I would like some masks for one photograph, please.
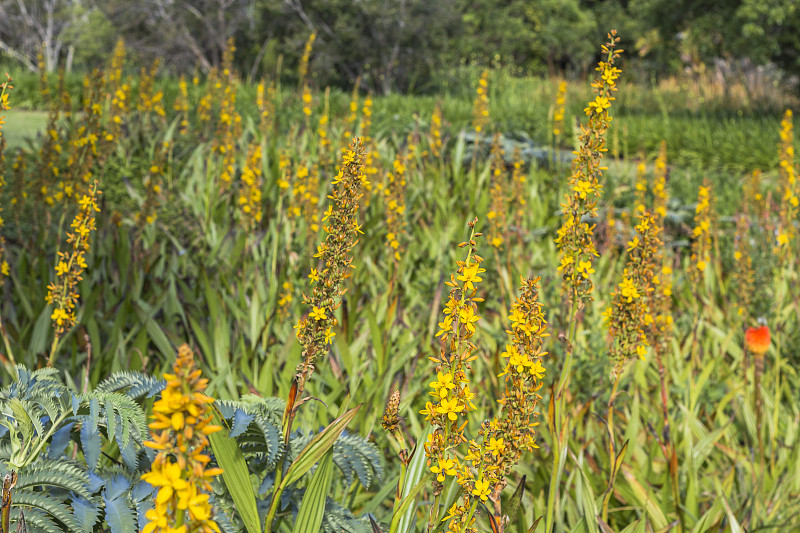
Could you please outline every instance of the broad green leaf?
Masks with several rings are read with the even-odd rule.
[[[297,481],[320,460],[334,444],[336,440],[349,423],[357,413],[361,405],[358,405],[333,421],[304,448],[290,466],[285,477],[281,483],[281,490],[290,484]]]
[[[401,504],[408,500],[409,496],[414,489],[420,482],[426,472],[427,468],[426,456],[423,443],[426,441],[430,431],[430,426],[426,426],[424,430],[417,441],[416,448],[407,468],[403,487],[401,493]],[[389,533],[412,533],[413,527],[414,507],[408,507],[407,510],[401,513],[399,507],[394,509],[392,523]]]
[[[224,430],[209,434],[209,440],[218,464],[223,470],[222,478],[234,502],[236,509],[242,520],[248,533],[261,533],[255,493],[250,481],[248,466],[243,454],[236,441],[228,436],[229,430],[217,408],[213,410],[212,424],[221,426]]]
[[[293,528],[293,533],[318,533],[323,520],[327,498],[333,478],[333,449],[329,448],[321,460],[311,480],[303,497]]]

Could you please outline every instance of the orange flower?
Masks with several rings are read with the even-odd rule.
[[[748,328],[745,333],[745,342],[748,350],[752,353],[758,356],[763,356],[769,348],[770,342],[770,332],[768,326],[764,326],[756,328]]]

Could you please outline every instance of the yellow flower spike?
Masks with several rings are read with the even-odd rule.
[[[210,489],[209,481],[223,472],[218,468],[206,468],[211,459],[202,452],[209,444],[207,435],[220,430],[220,427],[208,424],[211,417],[208,405],[214,400],[202,393],[209,381],[201,377],[201,370],[195,367],[193,352],[184,344],[180,349],[171,374],[165,374],[167,386],[153,406],[155,422],[151,423],[152,437],[145,445],[158,451],[150,472],[143,474],[141,479],[158,488],[155,500],[156,508],[145,515],[148,521],[142,531],[165,531],[169,524],[182,523],[183,530],[202,531],[219,531],[218,526],[213,519],[206,491]]]

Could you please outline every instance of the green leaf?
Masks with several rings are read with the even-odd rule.
[[[401,513],[400,508],[408,501],[412,491],[416,489],[427,470],[426,455],[422,444],[427,438],[430,431],[430,426],[427,426],[417,441],[416,449],[408,466],[401,494],[401,502],[399,506],[394,509],[390,533],[411,533],[413,526],[414,508],[409,505]]]
[[[311,480],[303,497],[293,528],[293,533],[318,533],[322,524],[325,510],[327,496],[329,492],[333,477],[333,451],[330,447],[320,462]]]
[[[243,454],[236,441],[228,436],[229,430],[216,406],[213,410],[212,424],[221,426],[224,430],[209,434],[209,440],[218,464],[223,470],[222,478],[234,502],[237,511],[242,519],[248,533],[261,533],[255,493],[250,481],[248,466]]]
[[[290,466],[285,477],[281,483],[281,492],[287,486],[299,480],[315,464],[321,459],[334,444],[339,436],[356,414],[361,406],[360,404],[336,419],[304,447]]]
[[[390,528],[390,533],[398,532],[398,526],[405,513],[410,510],[413,511],[411,504],[415,501],[416,497],[426,485],[433,475],[433,473],[429,472],[408,492],[408,495],[404,497],[395,513],[393,515],[392,522]],[[406,533],[411,533],[412,529],[408,529],[403,532]]]

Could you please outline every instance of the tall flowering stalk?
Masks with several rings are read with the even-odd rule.
[[[276,90],[274,81],[267,86],[262,79],[257,86],[257,91],[256,102],[259,114],[260,124],[259,129],[264,136],[273,129],[275,122],[275,110]]]
[[[387,229],[386,244],[389,247],[396,265],[401,259],[406,239],[406,218],[405,214],[406,204],[406,190],[407,186],[406,173],[406,158],[399,151],[395,159],[392,172],[387,174],[387,182],[383,192],[385,196],[385,217]]]
[[[782,262],[786,264],[792,255],[792,248],[797,239],[797,231],[794,224],[800,217],[800,191],[798,185],[797,171],[794,161],[794,150],[793,115],[791,110],[786,110],[781,125],[779,151],[779,170],[783,187],[781,207],[779,216],[780,224],[777,236],[777,243],[776,250]]]
[[[498,251],[504,243],[504,235],[508,228],[507,213],[508,202],[507,197],[507,181],[504,154],[500,141],[500,134],[496,133],[494,137],[491,152],[490,197],[490,209],[486,216],[490,224],[489,243]]]
[[[310,312],[295,325],[297,339],[302,347],[302,361],[296,369],[297,391],[296,397],[301,399],[306,381],[314,371],[316,359],[324,354],[333,340],[337,321],[334,315],[347,289],[341,285],[350,277],[353,266],[352,251],[358,241],[358,236],[361,231],[358,219],[359,201],[362,197],[366,181],[362,171],[363,157],[363,146],[360,139],[354,139],[350,149],[344,156],[341,169],[333,181],[333,187],[329,197],[331,201],[323,216],[323,227],[326,237],[318,246],[314,257],[319,259],[320,268],[312,268],[308,277],[313,288],[310,295],[303,294],[303,301]]]
[[[559,84],[557,92],[553,114],[553,134],[556,139],[556,145],[558,140],[562,134],[565,116],[566,98],[567,82],[562,80]]]
[[[2,132],[2,128],[5,122],[2,112],[11,109],[8,102],[11,78],[9,76],[6,81],[0,84],[0,193],[7,185],[4,173],[5,167],[5,157],[4,155],[6,142]],[[4,223],[2,216],[2,208],[0,205],[0,289],[4,286],[6,277],[10,276],[10,268],[7,259],[7,255],[5,247],[6,240],[2,232]],[[13,368],[16,362],[7,337],[5,327],[0,315],[0,335],[2,335],[9,363],[8,368]]]
[[[319,163],[322,167],[327,168],[331,163],[330,147],[331,143],[330,136],[330,86],[325,90],[324,101],[324,110],[318,121],[317,132],[318,137],[317,152]]]
[[[262,219],[262,197],[261,193],[262,187],[262,149],[260,145],[256,144],[251,144],[248,150],[246,162],[242,170],[241,179],[241,186],[238,192],[238,204],[241,211],[240,215],[243,226],[248,230],[252,230]]]
[[[479,79],[476,91],[476,96],[473,105],[473,117],[472,124],[475,131],[479,135],[483,133],[489,124],[489,97],[488,92],[489,70],[483,70]]]
[[[174,111],[180,116],[179,131],[179,135],[186,135],[189,130],[189,101],[188,84],[184,75],[181,75],[178,84],[178,94],[175,99],[173,106]]]
[[[527,209],[527,198],[528,194],[526,182],[527,178],[525,165],[520,148],[516,146],[512,154],[513,165],[511,178],[512,184],[512,196],[511,203],[515,216],[517,225],[523,227],[523,222]]]
[[[437,102],[432,113],[429,133],[428,138],[429,152],[432,158],[436,160],[440,158],[442,151],[442,115],[441,104]]]
[[[454,504],[448,514],[454,518],[450,525],[450,531],[476,531],[471,526],[464,530],[459,527],[465,524],[479,501],[486,502],[492,510],[497,533],[502,533],[505,528],[500,495],[507,484],[506,478],[525,452],[529,452],[538,447],[535,436],[538,413],[535,409],[542,398],[539,393],[545,371],[542,360],[546,353],[543,348],[544,338],[548,337],[542,304],[538,300],[539,288],[537,279],[522,280],[521,294],[510,309],[508,318],[512,328],[508,330],[509,342],[501,355],[505,361],[505,366],[499,377],[504,378],[505,392],[498,401],[500,408],[493,418],[484,422],[479,432],[480,442],[470,440],[466,461],[471,467],[462,469],[458,482],[464,487],[462,501]]]
[[[756,415],[756,429],[757,433],[760,463],[763,469],[763,464],[765,457],[765,451],[762,426],[763,422],[763,403],[761,391],[761,379],[764,369],[764,357],[770,346],[771,341],[770,330],[765,324],[759,327],[750,327],[745,332],[745,345],[749,353],[753,356],[754,362],[754,408]]]
[[[614,404],[623,368],[627,361],[637,357],[644,360],[650,345],[649,335],[654,321],[652,307],[653,280],[655,276],[655,260],[661,245],[657,227],[650,212],[645,211],[639,215],[634,237],[628,244],[628,259],[623,274],[622,280],[612,294],[612,305],[606,310],[606,319],[612,341],[612,345],[609,354],[614,363],[614,382],[608,402],[608,408],[606,422],[609,434],[609,447],[610,475],[603,501],[602,512],[603,521],[607,520],[608,506],[618,468],[615,460],[618,454],[614,430]]]
[[[306,78],[309,68],[310,57],[316,37],[316,32],[312,32],[309,36],[304,47],[304,51],[298,67],[298,87],[304,87],[306,82]]]
[[[97,202],[100,193],[96,180],[78,202],[79,210],[71,224],[72,232],[67,232],[67,243],[70,248],[66,251],[59,251],[57,263],[55,268],[56,276],[55,280],[49,284],[46,299],[47,303],[55,305],[51,315],[54,325],[55,332],[48,362],[48,367],[53,365],[59,340],[63,334],[75,325],[76,318],[75,309],[79,296],[77,292],[77,283],[82,280],[81,276],[87,267],[86,256],[90,250],[90,235],[96,228],[95,213],[100,211]]]
[[[156,152],[148,172],[143,178],[143,183],[146,191],[144,201],[139,212],[136,217],[136,222],[138,226],[151,225],[156,221],[158,214],[158,209],[161,202],[163,178],[167,173],[169,161],[170,145],[169,141],[164,141]]]
[[[359,94],[360,76],[354,85],[348,108],[348,113],[345,120],[345,124],[341,139],[342,152],[346,153],[348,145],[353,135],[355,134],[356,124],[359,118]]]
[[[486,271],[481,266],[483,259],[477,253],[476,239],[482,234],[475,232],[476,219],[469,223],[470,237],[468,241],[460,243],[459,247],[468,249],[465,261],[457,261],[457,270],[445,284],[450,287],[448,300],[444,309],[444,319],[439,323],[436,335],[442,341],[439,355],[430,359],[435,363],[436,380],[430,383],[432,401],[427,401],[425,407],[421,412],[432,428],[425,446],[428,466],[435,477],[433,481],[435,499],[429,518],[429,527],[438,522],[439,501],[447,476],[455,476],[469,494],[476,489],[474,477],[469,468],[461,463],[455,450],[467,440],[465,433],[468,413],[476,408],[472,401],[474,394],[470,391],[469,364],[476,359],[477,348],[470,340],[475,333],[478,320],[477,304],[484,300],[477,296],[477,284],[484,280],[479,276]],[[451,529],[459,524],[457,531],[472,531],[474,505],[456,516],[451,512],[448,517],[456,517],[451,523]],[[476,488],[483,493],[483,484]]]
[[[567,342],[566,356],[556,388],[551,420],[553,435],[553,461],[544,530],[549,533],[554,529],[555,509],[564,462],[560,459],[567,450],[567,419],[564,390],[570,372],[576,331],[577,313],[592,298],[593,284],[590,274],[594,273],[593,260],[599,255],[594,242],[594,225],[589,220],[597,217],[597,207],[602,191],[600,180],[603,171],[602,160],[606,147],[605,137],[612,120],[610,111],[617,89],[616,82],[621,72],[615,65],[623,50],[617,49],[619,39],[613,29],[608,35],[609,41],[602,47],[603,57],[595,70],[601,74],[591,84],[596,96],[584,110],[588,120],[588,125],[581,125],[578,150],[572,164],[572,171],[569,181],[570,188],[562,205],[563,221],[555,240],[561,256],[559,270],[562,274],[563,288],[571,305]]]
[[[220,529],[214,520],[209,500],[212,489],[210,482],[223,471],[219,468],[207,468],[211,458],[203,452],[209,445],[208,435],[223,429],[211,423],[212,415],[210,405],[215,400],[204,394],[209,380],[201,377],[201,370],[196,367],[192,350],[185,344],[180,347],[171,373],[163,374],[168,383],[153,407],[153,422],[149,424],[152,439],[144,444],[158,452],[149,471],[140,478],[156,488],[155,506],[146,513],[147,522],[141,533],[219,533]]]
[[[656,265],[655,263],[661,244],[658,227],[651,212],[645,211],[639,215],[634,237],[629,241],[627,250],[629,254],[622,280],[612,294],[612,306],[606,311],[607,323],[613,343],[609,353],[614,362],[615,372],[618,376],[627,360],[637,357],[644,360],[650,345],[649,332],[654,320],[652,314],[652,296]]]
[[[711,261],[712,240],[714,220],[714,212],[710,180],[706,178],[699,188],[694,220],[693,237],[690,257],[692,264],[690,271],[691,279],[695,287],[702,286],[705,272]]]
[[[661,390],[660,401],[663,426],[659,443],[668,465],[675,509],[682,524],[684,523],[683,509],[680,503],[680,488],[678,474],[677,455],[672,436],[668,400],[669,396],[667,367],[664,363],[664,358],[668,353],[668,344],[673,330],[672,301],[672,270],[670,257],[664,245],[665,237],[661,237],[661,245],[657,248],[652,262],[654,273],[652,280],[653,289],[649,297],[649,303],[652,322],[647,333],[658,369]],[[663,236],[665,231],[665,220],[667,213],[668,192],[667,185],[667,143],[662,141],[655,163],[651,184],[653,200],[652,220],[656,236]]]
[[[10,275],[10,269],[7,261],[5,249],[5,239],[2,232],[4,222],[2,216],[2,206],[0,206],[0,287],[4,282],[4,278]],[[5,138],[2,134],[2,128],[5,122],[3,115],[0,115],[0,192],[7,184],[4,173],[5,167],[5,149],[6,143]],[[10,76],[7,81],[0,84],[0,113],[10,109],[8,101],[9,95],[8,90],[12,88],[10,84]]]

